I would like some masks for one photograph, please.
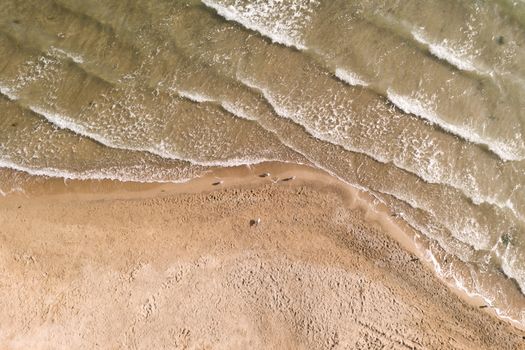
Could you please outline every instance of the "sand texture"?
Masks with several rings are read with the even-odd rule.
[[[355,205],[356,199],[336,185],[296,179],[292,181],[236,186],[203,193],[161,193],[135,198],[63,196],[33,198],[13,197],[0,203],[0,349],[379,349],[525,349],[525,333],[460,299],[435,277],[431,271],[387,235],[378,224],[368,219],[366,210]],[[260,224],[250,226],[250,220],[260,218]]]

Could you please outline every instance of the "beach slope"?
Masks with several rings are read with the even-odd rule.
[[[213,191],[177,193],[161,188],[124,195],[113,194],[40,196],[30,199],[15,195],[0,202],[0,349],[481,349],[525,349],[525,333],[462,300],[448,289],[432,272],[388,235],[353,195],[334,182],[328,184],[300,178],[285,182],[255,177],[254,183],[230,186],[226,183],[210,187]]]

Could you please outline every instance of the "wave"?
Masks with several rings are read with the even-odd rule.
[[[13,89],[9,87],[4,85],[0,82],[0,94],[1,94],[7,97],[9,100],[14,101],[18,99],[17,95],[13,92]]]
[[[71,131],[80,136],[89,138],[107,147],[117,149],[134,152],[144,152],[169,160],[176,160],[185,161],[195,165],[209,167],[231,167],[257,164],[270,161],[283,161],[282,159],[270,158],[232,158],[225,160],[215,160],[205,161],[187,157],[168,151],[164,142],[161,142],[152,147],[134,147],[115,142],[91,131],[83,125],[77,123],[70,118],[59,114],[51,112],[35,106],[29,106],[30,110],[46,119],[50,123],[61,129],[65,129]]]
[[[178,94],[179,96],[194,102],[198,103],[211,102],[215,102],[213,101],[215,100],[210,97],[203,94],[190,91],[179,90],[172,88],[170,88],[170,90]]]
[[[508,276],[516,280],[522,292],[525,296],[525,255],[523,251],[519,251],[515,246],[513,250],[510,245],[507,245],[504,250],[504,251],[500,256],[502,262],[501,266],[504,273]],[[512,240],[512,237],[508,238]]]
[[[32,106],[30,109],[34,112],[43,117],[52,124],[62,129],[70,130],[81,136],[89,138],[107,147],[134,152],[146,152],[164,159],[185,161],[195,165],[210,167],[233,167],[237,166],[255,164],[272,161],[278,161],[281,159],[259,158],[233,158],[220,161],[216,160],[204,161],[186,157],[182,155],[173,153],[172,151],[168,151],[164,142],[161,142],[152,147],[133,147],[112,141],[99,134],[91,132],[82,125],[76,123],[67,117]]]
[[[431,107],[419,100],[408,96],[403,96],[396,93],[391,89],[387,89],[387,98],[396,106],[406,113],[418,116],[433,124],[437,125],[447,132],[458,136],[470,142],[487,146],[491,151],[503,160],[508,161],[518,161],[525,160],[525,155],[520,154],[519,151],[524,149],[525,145],[517,145],[511,146],[501,141],[493,140],[486,140],[473,130],[463,126],[458,126],[447,122],[442,119],[433,112]]]
[[[509,76],[509,72],[508,62],[494,66],[490,62],[482,53],[490,46],[484,41],[480,43],[480,38],[473,33],[474,28],[469,25],[467,30],[470,31],[468,40],[463,42],[447,38],[435,39],[431,39],[431,35],[426,27],[421,25],[420,21],[410,16],[406,17],[402,15],[397,17],[388,13],[383,13],[379,15],[374,13],[371,18],[371,21],[385,30],[391,31],[405,39],[414,41],[420,45],[420,47],[438,59],[444,61],[459,70],[470,73],[474,73],[481,77],[490,79],[501,90],[500,82],[494,80],[497,74],[501,78],[518,83],[523,88],[523,80],[519,75],[513,74]],[[438,36],[443,37],[442,32]],[[494,37],[492,39],[496,39],[499,37]]]
[[[505,161],[518,161],[525,160],[525,144],[509,144],[502,141],[484,138],[471,128],[455,125],[445,121],[437,115],[431,112],[425,107],[423,102],[414,99],[399,95],[389,88],[386,92],[388,98],[403,111],[417,115],[439,126],[444,130],[471,142],[486,146],[496,155]],[[288,46],[293,46],[302,51],[310,50],[304,42],[299,45],[293,45],[292,38],[284,33],[275,33],[266,26],[257,24],[249,19],[250,15],[241,12],[232,6],[227,7],[208,0],[202,0],[205,5],[216,10],[218,14],[227,20],[236,22],[244,26],[249,29],[253,30],[275,42]],[[475,66],[469,61],[460,58],[461,56],[453,50],[444,45],[433,44],[429,44],[423,36],[414,30],[413,35],[417,36],[416,40],[423,42],[428,45],[435,54],[441,56],[440,58],[464,70],[475,70]],[[357,78],[350,72],[339,68],[334,72],[337,77],[351,85],[357,85],[366,86],[364,81],[358,77]]]
[[[367,87],[369,84],[358,76],[356,73],[340,68],[336,68],[335,72],[335,76],[344,82],[350,85],[354,86],[358,86]]]
[[[438,179],[427,176],[427,173],[419,171],[413,167],[409,167],[390,157],[382,156],[376,153],[372,153],[369,149],[363,149],[344,143],[338,141],[328,135],[321,133],[298,120],[294,113],[283,108],[278,104],[267,90],[260,86],[255,82],[240,76],[238,78],[241,83],[259,92],[262,96],[272,108],[277,115],[300,125],[305,128],[306,132],[316,138],[322,141],[338,145],[349,151],[365,155],[378,162],[385,164],[392,164],[401,169],[418,177],[427,183],[445,185],[458,190],[467,198],[477,205],[485,204],[492,205],[500,209],[508,209],[513,213],[516,218],[523,218],[523,215],[517,211],[515,205],[509,200],[502,202],[495,199],[489,196],[482,195],[475,191],[467,191],[461,183],[456,183],[453,181],[438,181]]]
[[[417,30],[413,30],[411,33],[414,39],[428,48],[429,52],[436,57],[447,62],[460,70],[475,72],[484,73],[484,72],[478,69],[475,64],[465,57],[465,53],[459,52],[451,47],[446,45],[446,42],[438,43],[434,43],[430,42],[421,31]]]
[[[177,93],[180,97],[185,98],[196,103],[210,103],[220,107],[233,116],[242,119],[256,122],[257,118],[251,116],[234,104],[228,101],[222,101],[200,93],[183,90],[179,90],[174,88],[170,88],[169,90]]]
[[[293,117],[294,113],[289,111],[285,108],[281,107],[277,102],[265,88],[260,86],[255,82],[254,82],[249,79],[239,76],[238,78],[240,82],[254,90],[258,91],[262,95],[266,101],[272,108],[274,110],[275,114],[281,117],[292,121],[302,126],[309,134],[318,139],[330,143],[334,143],[334,140],[331,139],[324,134],[302,123],[297,121],[297,119]],[[386,159],[378,158],[377,160],[383,163],[387,163],[389,161]],[[354,152],[365,153],[357,149],[349,149],[347,150]]]
[[[179,179],[167,179],[157,174],[147,178],[142,174],[135,176],[131,175],[138,169],[136,168],[116,167],[111,170],[106,171],[96,170],[91,170],[78,172],[74,172],[66,169],[60,169],[49,167],[42,167],[36,168],[18,164],[6,159],[0,159],[0,168],[4,168],[23,172],[33,176],[38,176],[56,178],[61,178],[71,180],[112,180],[124,182],[155,183],[181,183],[189,181],[194,177],[181,178]]]
[[[270,39],[272,42],[277,43],[300,50],[304,50],[308,48],[301,41],[292,39],[284,30],[290,29],[282,26],[273,26],[271,29],[265,26],[257,24],[255,21],[249,21],[247,14],[239,12],[234,6],[224,6],[209,0],[202,0],[202,3],[208,7],[213,9],[222,17],[229,21],[233,21],[241,24],[246,28],[257,32]],[[255,17],[260,15],[260,9],[257,11],[252,12]],[[271,8],[271,5],[266,5],[270,8]]]
[[[74,78],[68,81],[49,79],[15,89],[0,84],[0,93],[13,101],[20,99],[16,104],[38,115],[38,119],[27,111],[0,124],[8,130],[5,155],[0,154],[0,166],[37,176],[84,180],[106,180],[145,182],[185,182],[203,173],[203,167],[248,166],[269,161],[285,161],[273,158],[299,159],[324,171],[343,182],[366,192],[389,207],[424,239],[428,239],[437,250],[423,250],[423,259],[433,264],[438,275],[454,279],[456,286],[472,294],[483,290],[469,281],[479,276],[455,276],[440,255],[443,251],[474,267],[499,268],[524,291],[525,275],[524,257],[509,248],[504,249],[498,238],[499,231],[522,233],[520,223],[505,208],[523,221],[522,190],[512,191],[512,182],[521,182],[522,163],[504,167],[501,160],[523,160],[525,150],[518,137],[506,139],[488,136],[480,125],[445,121],[454,107],[471,111],[468,98],[459,97],[448,106],[446,91],[435,99],[445,104],[434,105],[419,96],[432,92],[433,84],[419,85],[423,94],[409,94],[396,82],[392,89],[387,83],[408,74],[413,84],[417,83],[418,75],[405,72],[387,75],[384,68],[407,63],[414,57],[424,63],[423,76],[436,67],[436,85],[441,86],[450,73],[457,77],[450,86],[466,86],[476,97],[488,97],[481,110],[487,113],[492,105],[492,86],[476,86],[484,79],[458,71],[477,72],[485,61],[459,49],[455,42],[431,41],[424,31],[411,32],[412,26],[403,32],[401,42],[395,35],[386,39],[385,53],[399,43],[402,51],[375,58],[365,49],[347,57],[333,57],[356,46],[364,36],[356,35],[355,46],[336,48],[327,40],[328,49],[315,51],[315,38],[323,40],[331,26],[320,37],[303,35],[303,9],[291,6],[281,13],[279,6],[301,3],[307,7],[315,1],[257,0],[237,7],[217,4],[216,0],[201,0],[209,8],[195,4],[191,16],[205,18],[187,32],[178,33],[193,17],[161,25],[154,9],[137,2],[126,26],[111,18],[110,6],[89,10],[112,32],[93,43],[67,45],[64,40],[62,49],[52,46],[44,53],[40,48],[28,49],[18,55],[21,60],[38,50],[43,56],[60,61],[60,69],[52,77]],[[85,84],[89,79],[77,79],[77,71],[69,72],[71,66],[94,70],[103,76],[107,56],[112,63],[118,61],[124,77],[112,86],[105,85],[99,90]],[[61,153],[81,138],[99,143],[86,142],[80,151]],[[305,75],[289,74],[278,66],[283,57],[290,60],[289,68]],[[99,119],[83,104],[94,97],[96,112],[102,111]],[[97,50],[125,42],[108,56]],[[85,150],[102,156],[82,163]],[[170,1],[161,3],[183,17],[184,13]],[[80,31],[78,38],[96,36],[98,31]],[[363,32],[381,43],[380,31]],[[32,140],[27,151],[16,153],[26,140]],[[25,70],[6,74],[24,80]],[[245,54],[252,47],[237,49],[245,41],[258,49]],[[53,106],[40,102],[55,90],[59,91],[49,99]],[[485,189],[497,180],[503,180],[501,188]],[[373,59],[388,61],[375,70]],[[32,126],[36,133],[27,138],[23,132]],[[149,26],[140,27],[142,10]],[[113,103],[121,103],[115,111],[106,114]],[[267,57],[274,59],[271,64],[258,66]],[[345,61],[350,56],[368,66]],[[175,108],[164,113],[166,100]],[[225,26],[223,18],[241,24]],[[447,154],[448,150],[460,150],[458,157]],[[211,133],[196,133],[197,128],[208,128]],[[7,110],[16,108],[3,98]],[[160,43],[168,43],[157,50],[149,51]],[[78,83],[83,83],[77,91],[90,93],[75,95]],[[301,94],[290,93],[295,88],[304,89]],[[345,31],[337,31],[340,38],[347,38]],[[137,44],[137,50],[128,50],[127,45]],[[229,57],[215,62],[220,53]],[[280,84],[265,78],[273,75]],[[74,102],[71,108],[66,105],[71,97]],[[497,309],[499,315],[505,318],[505,311]],[[228,116],[255,122],[241,122]],[[331,5],[321,11],[338,9]],[[260,36],[245,30],[241,26],[257,32]],[[134,42],[140,28],[140,41]],[[118,120],[115,130],[109,125]],[[196,117],[203,122],[194,126]],[[127,115],[141,109],[132,118]],[[485,301],[493,299],[486,293]],[[247,2],[231,1],[236,5]],[[68,168],[71,160],[76,166]]]
[[[82,64],[86,61],[84,59],[81,55],[71,52],[67,51],[63,49],[51,46],[48,52],[56,56],[60,57],[64,56],[70,59],[74,62],[78,64]]]
[[[421,30],[412,30],[410,33],[415,40],[427,48],[431,54],[441,60],[443,60],[460,70],[474,73],[481,77],[485,77],[501,91],[503,88],[499,79],[510,82],[518,86],[518,90],[525,90],[525,80],[519,75],[510,73],[510,72],[497,67],[490,69],[483,64],[475,63],[473,59],[469,58],[467,52],[463,52],[448,46],[446,40],[440,43],[432,43]]]
[[[501,318],[521,326],[525,320],[523,315],[519,318],[511,316],[508,312],[501,307],[498,307],[495,303],[495,295],[488,295],[479,291],[471,290],[473,289],[467,287],[466,283],[456,274],[452,271],[446,272],[443,270],[441,265],[430,249],[426,249],[424,254],[425,260],[431,264],[434,270],[441,279],[443,281],[464,293],[471,298],[479,298],[484,301],[485,305],[489,305],[494,312]],[[452,278],[453,283],[449,282]]]

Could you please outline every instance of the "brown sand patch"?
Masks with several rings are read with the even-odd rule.
[[[524,349],[524,333],[464,302],[439,281],[430,271],[368,219],[362,208],[356,207],[354,194],[345,192],[337,183],[324,184],[308,179],[297,179],[283,183],[257,177],[258,184],[228,187],[211,192],[177,193],[148,187],[148,197],[129,192],[119,200],[114,196],[43,196],[31,199],[11,197],[0,202],[0,315],[0,349],[243,349]],[[248,224],[254,218],[261,218],[259,225]]]

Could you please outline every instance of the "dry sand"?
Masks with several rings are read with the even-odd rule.
[[[258,178],[269,166],[262,165],[251,170],[245,169],[231,174],[224,170],[186,185],[138,185],[107,183],[75,183],[64,186],[63,182],[48,180],[40,192],[27,197],[11,195],[0,201],[0,349],[525,349],[525,333],[462,300],[434,276],[433,272],[392,239],[380,217],[368,207],[362,195],[317,172],[294,167],[272,168],[272,177]],[[284,178],[292,173],[298,176],[292,181],[276,181],[275,177]],[[225,182],[216,186],[211,185],[217,176]],[[261,218],[259,225],[250,226],[249,221]]]

